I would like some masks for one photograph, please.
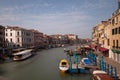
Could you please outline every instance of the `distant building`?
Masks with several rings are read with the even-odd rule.
[[[4,58],[3,57],[4,53],[3,48],[5,48],[5,27],[1,25],[0,26],[0,60]]]
[[[69,41],[70,44],[74,44],[78,43],[78,35],[72,34],[67,34]]]
[[[42,41],[43,39],[42,46],[40,47],[44,48],[48,48],[49,44],[49,36],[45,34],[43,34],[43,37]]]
[[[91,44],[92,40],[93,39],[86,38],[88,39],[85,39],[79,38],[79,43],[82,44]]]
[[[78,43],[78,36],[74,34],[67,34],[63,35],[59,34],[55,34],[53,35],[49,35],[50,37],[49,41],[50,39],[50,45],[52,42],[52,45],[57,46],[61,46],[67,44],[74,44]]]
[[[5,27],[1,25],[0,26],[0,48],[4,48],[5,46]]]
[[[92,33],[93,37],[93,41],[98,45],[99,45],[103,46],[105,42],[104,41],[104,30],[107,23],[107,21],[101,21],[101,23],[96,25],[97,26],[93,28],[93,32]]]
[[[43,33],[33,29],[29,30],[29,31],[33,32],[34,36],[34,40],[33,47],[37,47],[38,48],[42,46],[43,46]]]
[[[26,29],[20,27],[14,26],[6,26],[5,31],[5,35],[6,47],[16,48],[21,47],[28,48],[33,46],[34,42],[34,36],[33,32],[30,31]]]

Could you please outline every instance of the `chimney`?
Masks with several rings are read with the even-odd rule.
[[[120,9],[120,0],[118,0],[118,9]]]

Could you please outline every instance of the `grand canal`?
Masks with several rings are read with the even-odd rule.
[[[59,68],[58,68],[60,59],[66,58],[67,57],[63,50],[63,48],[52,48],[54,49],[49,49],[40,51],[36,53],[36,55],[26,60],[18,62],[14,62],[4,63],[0,64],[0,76],[7,78],[9,79],[7,80],[90,80],[90,76],[92,75],[88,74],[74,74],[64,73],[60,72]]]

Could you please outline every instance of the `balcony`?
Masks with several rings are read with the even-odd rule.
[[[120,46],[112,46],[113,49],[120,50]]]

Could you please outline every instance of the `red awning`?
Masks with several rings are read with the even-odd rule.
[[[84,48],[86,49],[90,49],[92,48],[88,45],[85,45]]]
[[[109,50],[103,47],[99,47],[98,50],[102,52],[108,51]]]

